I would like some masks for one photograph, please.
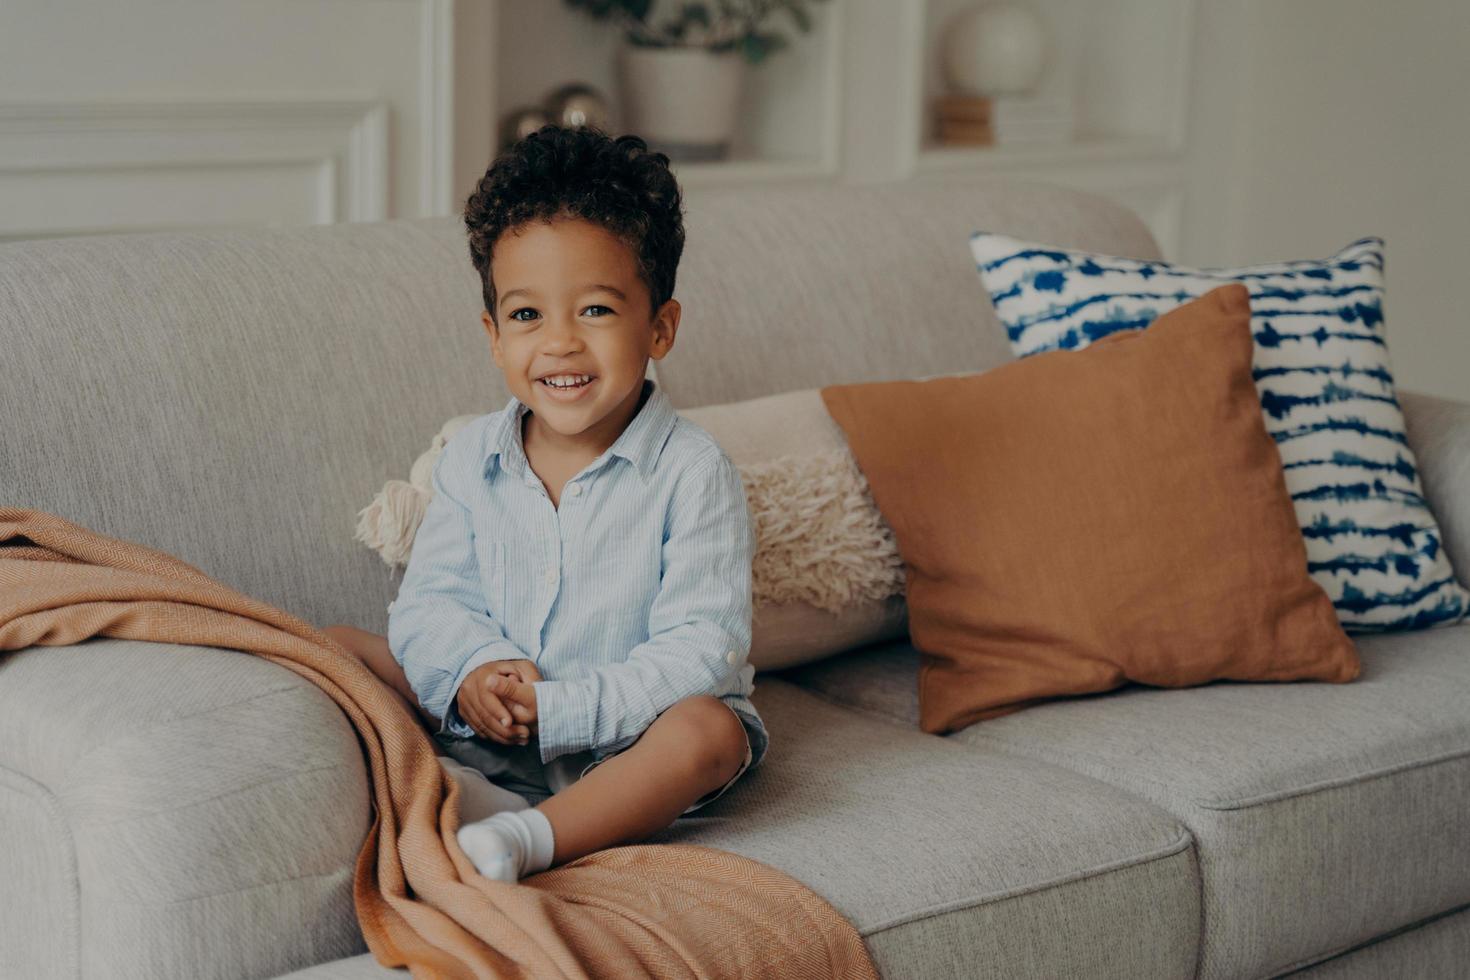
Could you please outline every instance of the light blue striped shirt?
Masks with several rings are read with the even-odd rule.
[[[629,424],[609,448],[566,483],[557,508],[526,459],[520,429],[527,407],[513,395],[503,410],[478,417],[450,438],[432,470],[433,495],[416,536],[398,596],[389,607],[388,645],[423,707],[442,721],[441,732],[474,736],[454,706],[458,690],[469,673],[490,660],[532,659],[544,679],[535,683],[541,761],[587,749],[599,760],[632,744],[660,713],[689,695],[712,694],[754,722],[751,769],[760,761],[769,739],[749,698],[755,670],[747,662],[751,636],[754,534],[739,471],[707,431],[677,414],[656,381],[645,379],[649,394]]]

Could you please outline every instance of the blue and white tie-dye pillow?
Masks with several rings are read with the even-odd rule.
[[[1230,269],[1199,269],[1051,247],[978,231],[969,240],[977,268],[1017,356],[1081,347],[1116,331],[1146,327],[1160,315],[1228,281],[1242,281],[1250,289],[1255,350],[1253,369],[1267,428],[1276,441],[1307,548],[1310,574],[1331,597],[1344,628],[1359,632],[1413,629],[1459,621],[1470,608],[1470,596],[1455,579],[1436,521],[1425,500],[1394,388],[1383,323],[1383,240],[1366,237],[1321,261],[1293,261]]]

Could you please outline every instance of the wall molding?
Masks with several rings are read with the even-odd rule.
[[[419,113],[422,127],[419,142],[421,179],[419,208],[421,216],[444,216],[452,213],[454,206],[455,66],[454,29],[456,0],[419,0],[420,33],[419,56]]]
[[[382,220],[389,215],[389,109],[385,102],[372,99],[296,97],[283,99],[187,101],[111,101],[91,100],[0,103],[0,186],[35,175],[74,177],[78,180],[111,172],[220,167],[263,168],[297,165],[319,167],[315,220],[319,222]]]

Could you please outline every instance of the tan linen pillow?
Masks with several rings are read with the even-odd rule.
[[[1106,691],[1130,682],[1177,688],[1215,681],[1353,680],[1360,672],[1357,654],[1324,591],[1308,576],[1305,550],[1274,443],[1266,431],[1252,377],[1248,290],[1238,283],[1221,287],[1162,316],[1146,329],[1114,334],[1082,350],[1040,354],[981,374],[926,380],[828,386],[820,390],[897,537],[906,570],[910,634],[921,655],[919,690],[922,730],[942,734],[1055,697]]]
[[[869,643],[903,636],[907,628],[903,570],[895,538],[872,499],[840,429],[832,422],[815,388],[734,403],[683,410],[679,413],[709,432],[738,466],[758,542],[752,568],[753,609],[752,644],[749,661],[759,672],[791,667]],[[405,565],[432,491],[428,478],[448,438],[475,415],[451,418],[411,468],[409,480],[389,480],[371,503],[359,512],[356,536],[392,566]]]
[[[709,432],[740,470],[757,539],[752,575],[754,598],[750,662],[760,671],[776,670],[812,661],[862,645],[903,636],[908,628],[903,591],[905,577],[895,537],[878,509],[838,427],[834,424],[815,388],[742,401],[680,410],[680,414]]]

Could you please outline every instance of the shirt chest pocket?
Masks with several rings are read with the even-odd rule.
[[[503,541],[477,536],[475,540],[475,550],[485,611],[504,627],[506,612],[506,546]]]

